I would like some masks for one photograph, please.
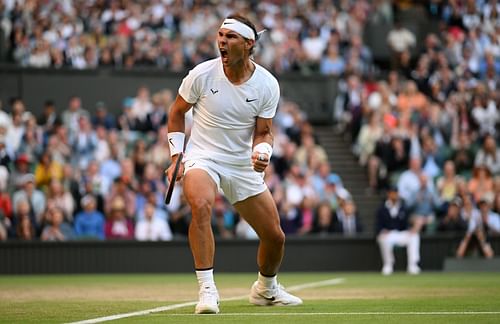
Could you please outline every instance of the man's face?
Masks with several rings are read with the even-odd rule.
[[[218,32],[217,40],[219,51],[220,51],[223,65],[228,66],[236,65],[242,62],[245,57],[246,51],[249,51],[254,41],[245,39],[239,34],[231,30],[225,28],[221,28]]]

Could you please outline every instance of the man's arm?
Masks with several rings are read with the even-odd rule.
[[[185,129],[185,115],[193,105],[187,102],[178,94],[174,102],[171,106],[169,111],[168,122],[168,132],[180,132],[184,133]]]
[[[169,180],[170,181],[177,159],[179,155],[178,153],[183,152],[184,148],[185,117],[185,113],[192,107],[192,104],[188,103],[178,94],[173,104],[171,105],[169,113],[168,122],[169,143],[171,151],[172,157],[172,163],[170,167],[165,171]],[[182,170],[182,165],[176,180],[180,179],[183,173]]]
[[[272,133],[272,118],[266,118],[256,117],[256,124],[254,132],[253,143],[252,163],[255,171],[259,172],[263,172],[269,163],[270,158],[272,153],[272,149],[273,141],[274,137]]]

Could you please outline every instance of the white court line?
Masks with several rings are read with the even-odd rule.
[[[140,311],[121,314],[113,315],[69,323],[70,324],[89,324],[98,323],[131,317],[145,315],[172,310],[185,307],[192,306],[196,305],[197,301],[191,301],[193,302],[188,302],[159,307],[151,309]],[[288,291],[296,291],[309,288],[315,288],[319,287],[339,284],[345,280],[342,278],[336,278],[327,280],[309,283],[293,286],[287,288]],[[230,301],[243,299],[248,297],[248,293],[244,295],[221,299],[221,301]]]
[[[353,315],[357,316],[370,315],[368,316],[379,315],[384,316],[388,315],[392,316],[393,315],[500,315],[500,311],[469,311],[471,312],[463,311],[459,311],[455,312],[451,311],[432,311],[428,312],[327,312],[305,313],[285,313],[287,312],[279,313],[220,313],[215,316],[322,316],[320,315],[334,316]],[[197,314],[160,314],[163,316],[197,316]]]

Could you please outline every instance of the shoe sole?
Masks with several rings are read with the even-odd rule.
[[[301,303],[291,303],[285,304],[279,301],[275,302],[271,301],[261,298],[254,298],[250,297],[249,300],[250,303],[254,305],[261,306],[297,306],[303,304]]]
[[[196,308],[195,310],[195,314],[217,314],[219,313],[219,309],[218,308],[214,308],[206,307],[204,308]]]

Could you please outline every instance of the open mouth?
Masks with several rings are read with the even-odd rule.
[[[223,59],[227,59],[228,55],[228,51],[226,49],[222,48],[218,49],[220,50],[221,56]]]

